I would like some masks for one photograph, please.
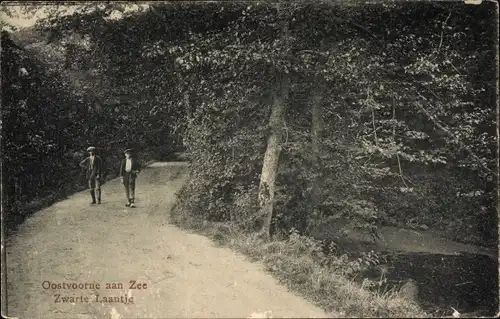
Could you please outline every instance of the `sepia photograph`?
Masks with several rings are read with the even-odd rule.
[[[1,308],[2,318],[37,319],[241,318],[499,318],[499,284],[499,4],[491,0],[316,0],[270,1],[5,1],[0,4],[1,52],[0,146],[2,255]]]

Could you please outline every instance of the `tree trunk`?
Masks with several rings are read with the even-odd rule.
[[[269,134],[267,142],[267,148],[264,157],[259,186],[258,198],[259,208],[259,216],[262,220],[261,234],[265,237],[269,239],[273,212],[275,189],[275,182],[278,171],[280,152],[281,154],[282,130],[285,120],[284,118],[287,107],[287,102],[290,83],[290,77],[288,72],[278,70],[276,78],[276,89],[269,122]],[[289,49],[289,35],[288,16],[285,10],[282,9],[279,2],[277,14],[281,30],[280,36],[284,47]]]
[[[281,77],[282,81],[279,85],[279,89],[275,96],[269,122],[269,127],[270,131],[267,143],[267,147],[264,158],[259,187],[258,200],[259,201],[260,215],[263,219],[262,228],[262,232],[266,237],[270,237],[270,229],[273,213],[273,208],[275,189],[275,182],[278,170],[282,139],[282,130],[284,122],[284,117],[286,109],[286,100],[288,96],[289,82],[289,78],[286,73]]]
[[[311,201],[310,210],[312,217],[317,216],[316,209],[319,199],[319,192],[321,179],[320,158],[320,152],[323,126],[322,119],[322,94],[319,89],[315,89],[311,98],[312,126],[311,124],[311,161],[313,177],[311,183]],[[315,82],[319,84],[320,82]]]
[[[192,113],[191,106],[189,102],[189,93],[187,92],[186,91],[183,95],[184,104],[186,109],[187,122],[188,121],[192,118]]]
[[[313,90],[310,102],[311,112],[311,164],[312,172],[310,206],[310,218],[307,218],[307,225],[310,221],[314,221],[318,216],[317,207],[320,199],[319,192],[321,188],[322,172],[320,162],[322,135],[324,124],[322,120],[322,114],[323,90],[325,87],[324,77],[319,75],[324,66],[324,64],[318,61],[315,69],[316,74],[312,80],[315,86]],[[319,42],[319,49],[322,53],[325,49],[325,43],[323,39]]]

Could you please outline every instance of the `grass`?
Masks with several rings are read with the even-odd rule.
[[[341,271],[319,260],[316,255],[317,249],[314,245],[313,240],[300,236],[290,236],[290,238],[280,238],[269,241],[265,241],[254,234],[247,234],[235,227],[219,223],[213,223],[196,219],[176,210],[177,208],[173,210],[172,219],[174,223],[181,227],[195,231],[210,238],[219,245],[228,247],[245,255],[252,261],[262,262],[267,270],[283,284],[323,309],[332,317],[428,317],[415,300],[395,290],[387,291],[370,291],[361,284],[344,276]]]

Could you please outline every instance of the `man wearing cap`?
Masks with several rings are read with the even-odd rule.
[[[135,183],[137,175],[141,171],[141,166],[134,154],[133,149],[128,149],[124,151],[125,155],[125,159],[122,162],[120,168],[120,174],[121,180],[125,187],[127,200],[128,201],[126,205],[128,207],[135,207],[134,201],[135,193]]]
[[[100,204],[101,202],[101,179],[103,170],[102,165],[102,160],[99,156],[95,155],[96,151],[95,147],[92,146],[87,148],[87,152],[89,153],[89,156],[80,162],[79,166],[86,169],[86,177],[89,182],[89,186],[92,199],[91,204],[96,204],[96,190],[97,192],[97,203]]]

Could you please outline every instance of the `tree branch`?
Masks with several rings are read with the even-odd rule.
[[[377,135],[376,131],[377,131],[376,127],[375,120],[374,110],[372,108],[371,112],[372,116],[372,120],[374,133],[374,137],[375,145],[378,146],[378,142]]]
[[[451,15],[451,11],[448,16],[444,22],[443,22],[441,34],[440,41],[437,51],[437,53],[439,53],[443,42],[444,30],[446,24]]]
[[[307,50],[303,50],[297,51],[297,53],[295,54],[299,55],[303,53],[307,53],[317,55],[324,57],[326,57],[329,55],[325,52],[321,52],[313,50],[309,50],[305,49]]]
[[[442,125],[438,119],[424,108],[418,101],[414,103],[434,124],[434,125],[451,137],[454,142],[467,151],[472,158],[487,172],[496,176],[496,173],[489,169],[472,150],[459,139],[452,134],[449,130]],[[423,97],[422,95],[418,94],[418,96]]]

